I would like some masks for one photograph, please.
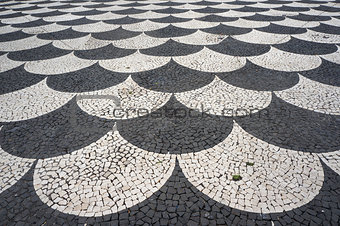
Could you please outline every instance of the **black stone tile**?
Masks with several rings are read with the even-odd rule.
[[[210,28],[202,29],[201,30],[208,33],[222,35],[239,35],[248,33],[252,31],[252,29],[248,28],[244,28],[229,26],[221,24],[218,25],[218,26]]]
[[[91,10],[76,12],[71,12],[71,14],[79,16],[88,16],[99,15],[107,13],[108,12],[103,11],[95,10],[97,9],[93,9]]]
[[[212,14],[215,13],[222,13],[227,12],[230,10],[228,9],[217,8],[209,7],[209,6],[204,8],[198,9],[193,9],[192,11],[200,13]]]
[[[49,43],[49,44],[39,47],[21,51],[11,52],[7,55],[9,59],[11,59],[17,61],[34,61],[50,59],[58,57],[69,54],[69,53],[73,51],[69,50],[65,50],[54,47],[52,43]]]
[[[0,14],[0,19],[6,19],[19,17],[23,17],[26,15],[20,12],[18,12],[16,13],[1,15]]]
[[[340,147],[340,140],[337,138],[340,137],[340,117],[335,115],[330,115],[319,113],[313,111],[300,108],[284,101],[272,94],[272,103],[266,108],[256,113],[249,116],[236,118],[237,123],[246,131],[258,138],[276,146],[299,151],[318,153],[338,150]]]
[[[57,10],[54,11],[41,13],[36,13],[35,12],[34,17],[39,17],[43,18],[43,17],[58,16],[68,14],[65,12],[61,12]]]
[[[233,9],[234,11],[245,12],[262,12],[269,11],[269,9],[267,8],[260,8],[248,6],[243,6],[245,7],[234,9]]]
[[[306,12],[310,10],[309,8],[305,7],[301,7],[289,6],[285,5],[277,8],[274,9],[277,10],[281,11],[296,12]]]
[[[281,50],[294,53],[308,55],[320,55],[333,53],[337,51],[337,46],[334,44],[319,43],[306,41],[291,37],[291,38],[288,42],[272,45],[275,47]]]
[[[302,75],[306,77],[315,81],[329,85],[336,86],[340,87],[340,75],[339,77],[340,71],[340,64],[338,64],[322,59],[322,64],[317,68],[308,71],[304,71],[300,72]]]
[[[148,11],[147,10],[143,10],[132,8],[130,8],[128,9],[113,11],[112,12],[116,14],[127,15],[131,15],[143,13]]]
[[[230,1],[232,2],[228,2],[227,4],[236,5],[249,5],[256,4],[256,2],[252,1]]]
[[[169,7],[168,8],[162,9],[152,10],[153,12],[167,14],[175,14],[187,12],[190,10],[186,9],[181,9]]]
[[[34,10],[43,8],[41,7],[40,7],[32,5],[33,6],[27,6],[20,8],[16,8],[12,10],[14,11],[23,11]]]
[[[280,5],[284,4],[288,4],[294,2],[292,1],[288,1],[274,0],[269,0],[262,2],[265,4],[280,4]]]
[[[72,26],[83,25],[90,24],[98,22],[98,21],[91,20],[86,18],[87,17],[82,17],[84,18],[74,19],[76,20],[63,21],[57,22],[57,24],[67,26]]]
[[[231,118],[225,118],[207,115],[207,114],[194,111],[187,108],[172,97],[163,107],[148,115],[132,119],[122,120],[117,123],[118,130],[121,136],[130,143],[145,150],[160,153],[167,153],[176,154],[200,151],[216,145],[224,140],[232,130],[232,122]],[[210,135],[214,132],[214,136]]]
[[[246,65],[240,69],[230,72],[222,73],[218,73],[217,76],[222,80],[226,82],[231,85],[247,89],[255,90],[260,91],[276,91],[288,89],[296,85],[299,81],[299,77],[297,73],[276,71],[264,68],[254,64],[247,60]]]
[[[213,81],[214,77],[212,73],[203,72],[190,69],[180,65],[175,62],[172,59],[169,63],[159,68],[152,70],[139,73],[136,73],[132,75],[133,80],[143,87],[149,89],[162,92],[167,92],[171,93],[188,91],[196,89],[204,86],[208,84]]]
[[[167,27],[156,30],[145,32],[145,34],[146,34],[153,37],[162,38],[168,38],[175,37],[184,36],[192,34],[198,30],[196,29],[188,29],[176,27],[170,24]]]
[[[161,23],[179,23],[184,22],[192,20],[188,18],[183,18],[175,17],[171,15],[170,16],[159,18],[154,19],[150,19],[150,21]]]
[[[311,30],[327,34],[331,34],[340,35],[340,29],[338,27],[330,25],[324,24],[321,23],[319,26],[311,28],[309,29]]]
[[[197,18],[197,20],[211,22],[230,22],[238,20],[238,18],[234,17],[227,17],[215,15],[209,15],[199,18]]]
[[[186,44],[180,43],[170,39],[165,43],[158,46],[153,47],[146,49],[142,49],[139,51],[143,54],[157,56],[183,56],[191,54],[198,52],[203,49],[203,46],[199,46]]]
[[[17,31],[9,33],[4,34],[0,34],[0,42],[5,42],[18,40],[33,36],[33,35],[25,33],[20,30],[18,31]]]
[[[111,44],[108,45],[100,48],[87,50],[78,50],[74,51],[74,55],[80,58],[94,60],[102,60],[118,58],[127,56],[132,54],[136,52],[136,50],[128,49],[124,49],[116,47],[115,47]]]
[[[267,22],[276,21],[281,21],[285,19],[285,17],[283,16],[273,16],[258,14],[256,14],[252,16],[243,17],[244,19],[256,21],[265,21],[263,22],[269,21]]]
[[[318,10],[325,12],[340,12],[340,8],[336,7],[333,7],[321,5],[318,7],[313,7],[313,9]]]
[[[89,34],[87,33],[86,33],[75,31],[71,28],[70,28],[63,30],[54,32],[39,34],[37,36],[38,38],[48,40],[58,40],[69,39],[73,39],[83,37]]]
[[[97,39],[104,40],[117,40],[126,39],[130,38],[135,37],[141,34],[141,32],[135,32],[126,30],[121,27],[117,28],[117,29],[110,31],[95,33],[93,33],[92,36],[93,37]]]
[[[206,1],[202,0],[204,1],[195,2],[189,3],[193,5],[210,6],[213,5],[217,5],[221,4],[220,2]]]
[[[98,4],[89,5],[85,5],[82,7],[93,9],[97,9],[104,8],[104,11],[106,7],[111,7],[112,5],[101,3]]]
[[[107,88],[113,86],[117,85],[122,82],[125,81],[128,76],[128,74],[119,73],[110,71],[100,67],[98,63],[97,63],[89,67],[73,72],[57,75],[50,76],[47,80],[47,85],[53,89],[64,92],[85,92],[99,90]]]
[[[142,19],[138,19],[132,18],[128,16],[118,19],[106,20],[102,21],[109,24],[116,24],[120,25],[127,24],[131,24],[141,22],[146,20]]]
[[[260,44],[247,43],[242,41],[240,41],[230,37],[228,37],[218,44],[212,45],[206,47],[212,50],[223,54],[235,56],[256,56],[261,55],[269,51],[270,49],[270,45]]]
[[[186,3],[175,2],[169,1],[165,1],[167,2],[154,3],[154,5],[167,6],[178,6],[183,5]]]
[[[28,72],[24,69],[24,65],[23,65],[16,68],[0,73],[0,95],[18,90],[31,86],[41,81],[45,78],[45,76],[34,74]]]
[[[15,24],[10,25],[13,27],[19,28],[23,28],[36,27],[45,25],[52,24],[52,22],[46,22],[46,21],[42,19],[38,19],[38,20],[31,21],[23,23]]]
[[[288,35],[297,34],[301,34],[307,32],[307,29],[305,28],[300,28],[284,26],[279,25],[270,23],[271,24],[266,27],[258,28],[255,29],[257,30],[270,33],[279,34],[290,34]]]
[[[298,14],[300,15],[291,16],[287,16],[288,18],[304,21],[326,21],[331,20],[331,17],[327,16],[317,15],[319,16],[314,15]]]
[[[3,150],[13,155],[29,158],[46,158],[54,156],[64,155],[81,148],[89,145],[99,139],[112,129],[114,122],[89,115],[81,110],[76,103],[76,98],[74,98],[62,107],[54,111],[36,118],[22,121],[9,123],[5,124],[0,132],[0,143]]]

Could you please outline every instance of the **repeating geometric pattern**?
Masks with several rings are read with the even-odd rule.
[[[340,224],[340,2],[317,0],[246,0],[146,0],[142,1],[120,0],[30,0],[26,1],[4,1],[0,3],[0,217],[5,225],[17,223],[32,224],[64,224],[110,222],[114,224],[265,224]],[[234,174],[242,175],[242,180],[233,181]]]

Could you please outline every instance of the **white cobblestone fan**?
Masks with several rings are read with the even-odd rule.
[[[87,50],[100,48],[110,44],[110,42],[105,40],[99,40],[94,38],[90,35],[88,35],[86,36],[75,39],[59,40],[57,40],[53,41],[53,45],[58,48],[62,49],[73,50]]]
[[[327,114],[338,115],[340,114],[340,88],[338,87],[321,84],[317,82],[304,77],[300,75],[299,78],[300,80],[298,84],[291,88],[283,91],[275,91],[276,95],[287,102],[297,106],[303,108]]]
[[[208,85],[204,87],[191,91],[175,94],[176,98],[183,104],[190,108],[195,109],[199,111],[204,111],[205,113],[224,116],[242,116],[257,112],[266,107],[270,104],[271,100],[271,93],[269,92],[248,90],[236,87],[228,84],[216,77],[215,77],[214,81]]]
[[[100,65],[106,69],[111,70],[117,72],[130,73],[137,72],[154,69],[164,65],[169,62],[170,58],[168,57],[162,57],[150,56],[142,54],[138,52],[134,54],[121,58],[110,60],[104,60],[100,61]]]
[[[46,79],[33,86],[10,93],[5,94],[0,96],[0,122],[7,122],[25,120],[41,116],[57,109],[63,106],[75,96],[75,94],[56,91],[48,87],[46,83]],[[16,101],[12,102],[14,98]]]
[[[37,61],[27,62],[25,65],[25,69],[29,72],[39,74],[49,75],[62,74],[64,73],[76,71],[90,66],[94,64],[96,62],[94,61],[86,60],[75,57],[73,53],[70,53],[70,54],[56,58],[52,59]]]
[[[109,119],[124,119],[137,117],[145,115],[147,110],[148,114],[156,110],[161,107],[170,99],[171,95],[170,93],[157,92],[145,89],[139,86],[129,77],[125,82],[113,87],[98,91],[89,93],[84,93],[78,96],[79,97],[77,103],[80,108],[84,111],[91,115]],[[94,95],[97,95],[105,97],[103,99],[97,98],[86,98],[86,94],[90,97]],[[85,95],[85,98],[82,98],[82,95]],[[116,97],[111,99],[110,97]]]
[[[219,35],[207,33],[203,32],[199,30],[199,31],[187,36],[177,37],[172,39],[174,40],[181,43],[195,45],[211,45],[220,43],[225,37],[224,35]]]
[[[259,140],[248,134],[238,125],[234,124],[233,130],[226,140],[214,147],[198,153],[182,154],[179,161],[185,175],[200,191],[217,201],[237,209],[260,213],[269,213],[287,211],[304,205],[310,201],[317,195],[323,184],[323,173],[321,164],[318,158],[315,154],[301,153],[286,149],[279,148]],[[243,180],[237,181],[232,180],[233,175],[240,175]]]
[[[178,63],[186,67],[197,70],[208,72],[226,72],[236,70],[244,66],[246,61],[245,58],[239,57],[235,57],[222,54],[213,51],[205,48],[197,53],[185,56],[174,57],[173,59]]]
[[[0,72],[5,72],[12,69],[17,67],[23,64],[23,62],[14,61],[8,58],[6,53],[6,55],[4,55],[0,56],[0,61],[2,62],[0,66]]]
[[[235,39],[246,42],[250,43],[261,44],[276,44],[288,42],[290,40],[290,36],[286,35],[279,34],[275,34],[254,30],[249,33],[241,35],[234,36]]]
[[[167,180],[171,174],[175,164],[175,158],[169,155],[155,154],[138,148],[130,144],[120,137],[117,132],[110,132],[99,140],[89,146],[77,151],[72,154],[54,158],[39,160],[36,167],[34,177],[34,186],[37,193],[41,200],[54,209],[67,213],[91,217],[104,215],[117,212],[133,206],[146,199],[159,189]]]
[[[121,48],[132,49],[144,49],[153,47],[158,46],[165,43],[165,42],[169,40],[168,38],[159,38],[151,37],[143,33],[139,35],[138,36],[126,39],[112,41],[112,44],[117,47]]]
[[[258,65],[269,69],[283,71],[299,71],[310,70],[316,68],[321,65],[321,60],[319,56],[314,56],[298,54],[290,53],[279,50],[272,46],[269,52],[262,55],[248,58],[250,61]]]
[[[13,51],[17,51],[34,48],[42,46],[47,44],[51,42],[52,41],[38,39],[36,36],[32,36],[24,39],[6,42],[1,42],[0,45],[0,51],[9,51],[7,52]]]

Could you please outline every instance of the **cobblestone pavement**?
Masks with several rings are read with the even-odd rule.
[[[29,0],[25,1],[0,1],[0,225],[289,225],[340,225],[340,1],[306,0],[147,0],[141,1],[119,0],[66,0],[60,1]]]

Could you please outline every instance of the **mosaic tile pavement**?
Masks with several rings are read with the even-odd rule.
[[[29,0],[25,1],[0,1],[0,225],[340,225],[340,1],[306,0],[246,0],[149,0],[141,1],[119,0],[68,0],[62,1]]]

